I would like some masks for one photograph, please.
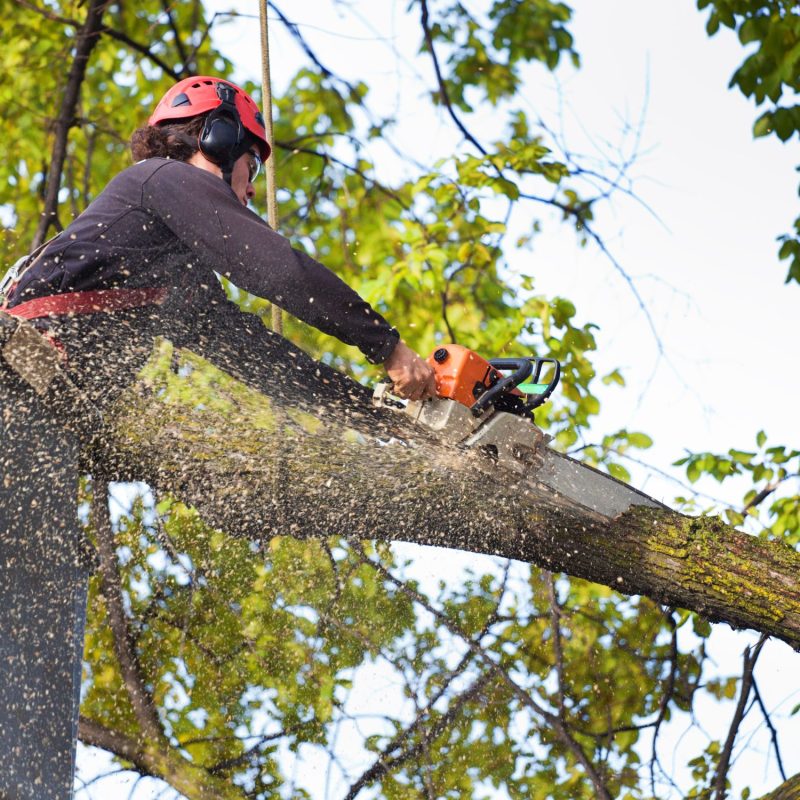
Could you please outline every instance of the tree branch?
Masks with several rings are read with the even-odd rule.
[[[553,653],[557,679],[557,697],[558,715],[563,721],[565,717],[565,709],[564,686],[565,680],[561,628],[561,621],[562,615],[561,606],[557,596],[553,573],[545,570],[543,576],[547,584],[548,594],[550,603],[551,625],[553,633]]]
[[[727,794],[726,782],[733,748],[738,730],[745,715],[747,702],[752,688],[753,670],[759,655],[767,637],[762,635],[753,650],[748,646],[745,650],[743,656],[744,665],[738,703],[731,722],[727,738],[721,754],[714,781],[715,800],[724,800]]]
[[[476,658],[486,666],[489,672],[500,678],[520,702],[541,717],[555,730],[558,737],[584,769],[595,790],[597,797],[601,800],[611,800],[611,796],[597,771],[579,744],[571,735],[564,721],[557,715],[551,713],[536,701],[514,681],[503,667],[491,659],[485,651],[474,643],[458,626],[430,604],[428,599],[394,576],[381,564],[374,561],[368,557],[359,544],[353,543],[354,550],[359,553],[364,562],[370,565],[386,579],[391,582],[436,618],[438,622],[453,634],[463,640],[466,645]]]
[[[446,712],[439,717],[434,724],[422,734],[418,742],[402,751],[394,758],[385,758],[389,753],[396,749],[400,742],[408,739],[420,722],[419,716],[412,725],[393,740],[379,759],[352,784],[344,800],[353,800],[362,789],[388,772],[397,768],[407,761],[417,757],[426,746],[440,736],[454,721],[464,706],[478,696],[493,676],[489,673],[485,673],[474,681],[470,687],[451,702]],[[429,705],[426,710],[431,710]]]
[[[101,33],[106,34],[112,38],[125,44],[132,49],[145,56],[160,68],[175,81],[177,81],[186,76],[186,65],[182,64],[182,70],[178,71],[169,65],[150,48],[134,40],[123,32],[107,26],[103,26]]]
[[[320,413],[307,397],[324,398],[326,413],[315,433],[280,436],[277,429],[252,428],[249,412],[218,417],[210,406],[194,407],[189,400],[162,399],[152,387],[142,386],[121,398],[103,434],[104,460],[119,470],[196,506],[211,525],[259,538],[280,533],[298,536],[341,535],[447,546],[513,558],[610,586],[622,592],[647,595],[660,604],[696,611],[711,620],[757,629],[800,647],[800,591],[796,579],[800,556],[784,544],[762,540],[739,532],[711,517],[689,518],[666,509],[640,507],[633,492],[630,509],[612,518],[591,511],[574,498],[568,499],[539,482],[540,467],[533,463],[524,476],[490,464],[473,452],[455,457],[450,447],[400,413],[372,411],[369,391],[328,370],[319,378],[321,365],[301,357],[284,342],[256,340],[254,331],[229,328],[209,346],[208,355],[240,375],[235,355],[227,356],[229,347],[252,355],[252,363],[262,365],[241,378],[258,381],[260,390],[238,383],[244,401],[265,409],[276,407]],[[292,385],[271,376],[272,365],[297,363]],[[390,519],[373,502],[377,491],[395,498]],[[341,447],[342,430],[363,430],[363,438]],[[547,454],[562,470],[583,470],[564,457]],[[382,447],[378,442],[385,433],[387,440],[419,444],[412,447]],[[208,372],[212,389],[216,367],[200,358],[196,368]],[[265,490],[280,502],[280,515],[263,500]],[[208,492],[209,480],[216,486],[236,486],[236,492]],[[181,379],[170,369],[152,385]],[[306,505],[317,508],[313,521],[301,512]],[[331,496],[342,501],[319,505],[319,496]],[[289,470],[290,481],[280,478],[280,464]],[[431,502],[443,510],[435,515],[426,512]],[[491,526],[481,521],[495,508]],[[313,472],[299,466],[314,461]],[[261,458],[251,454],[256,442]]]
[[[146,751],[138,741],[126,736],[118,731],[106,727],[94,720],[81,715],[79,719],[78,737],[85,745],[101,748],[131,763],[141,775],[150,776],[154,775],[149,769]]]
[[[177,51],[181,60],[182,72],[185,72],[188,66],[188,55],[184,47],[182,39],[176,25],[169,0],[161,0],[162,7],[167,17],[168,23],[173,35]]]
[[[100,558],[100,572],[110,628],[113,636],[114,651],[119,664],[123,680],[135,717],[144,736],[153,742],[162,742],[165,738],[152,696],[148,690],[133,647],[122,597],[121,585],[108,506],[108,484],[104,481],[95,479],[92,515]]]
[[[45,240],[48,230],[57,220],[58,197],[67,149],[69,131],[74,123],[81,89],[90,56],[100,37],[102,28],[102,19],[110,0],[90,0],[85,22],[78,32],[74,58],[70,67],[59,113],[54,126],[55,137],[47,179],[43,211],[33,238],[32,249],[38,248]]]
[[[270,0],[267,6],[272,9],[290,34],[295,40],[324,77],[329,78],[334,78],[344,84],[352,92],[353,88],[348,82],[336,76],[326,67],[322,63],[303,36],[298,26],[289,20],[276,4]]]
[[[763,717],[770,732],[771,739],[777,762],[782,779],[786,782],[787,778],[785,771],[778,742],[777,732],[771,720],[770,714],[766,708],[757,686],[754,676],[752,677],[752,687],[755,698],[762,712]]]
[[[453,108],[441,70],[435,49],[429,21],[429,14],[427,0],[420,0],[421,12],[421,22],[427,48],[430,53],[436,76],[440,97],[450,117],[467,140],[477,148],[482,155],[487,156],[487,151],[467,129],[458,116]]]

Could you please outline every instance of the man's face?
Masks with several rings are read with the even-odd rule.
[[[249,200],[256,194],[253,183],[260,169],[261,160],[255,144],[235,162],[231,177],[231,187],[243,205],[247,205]]]

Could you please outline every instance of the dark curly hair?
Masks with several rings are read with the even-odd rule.
[[[129,144],[134,161],[155,157],[164,157],[182,161],[188,160],[198,149],[198,137],[203,128],[206,115],[200,115],[177,122],[164,122],[154,126],[144,125],[135,130],[130,138]]]

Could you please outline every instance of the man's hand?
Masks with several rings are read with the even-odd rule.
[[[393,390],[399,397],[411,400],[422,400],[436,396],[436,383],[433,369],[401,340],[384,363],[388,375],[394,386]]]

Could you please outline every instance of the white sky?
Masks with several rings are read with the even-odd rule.
[[[756,431],[763,428],[773,444],[797,445],[796,407],[800,382],[796,370],[798,285],[783,286],[787,265],[777,262],[775,237],[789,229],[797,213],[798,146],[770,139],[753,142],[750,130],[758,112],[740,93],[725,89],[744,53],[729,32],[709,41],[703,19],[689,0],[667,4],[653,0],[572,0],[575,16],[572,26],[583,69],[559,71],[560,96],[550,75],[532,68],[525,93],[540,115],[556,124],[560,105],[565,133],[572,148],[586,152],[593,143],[619,143],[622,120],[635,125],[645,112],[635,190],[660,218],[656,220],[634,202],[621,198],[594,223],[647,302],[667,356],[658,361],[654,339],[628,287],[591,245],[581,251],[567,226],[556,227],[536,241],[534,252],[522,252],[509,260],[536,275],[538,291],[572,298],[582,320],[599,323],[599,372],[623,365],[629,387],[607,391],[597,436],[624,427],[647,431],[657,443],[643,458],[664,471],[685,449],[721,451],[753,448]],[[447,153],[454,140],[450,125],[414,103],[422,87],[412,81],[415,71],[433,88],[427,61],[397,64],[383,43],[368,43],[376,28],[399,45],[408,33],[417,41],[418,18],[407,14],[405,2],[371,3],[370,23],[345,23],[329,0],[296,0],[281,7],[299,25],[325,64],[345,77],[371,82],[400,74],[401,81],[383,96],[384,103],[403,111],[396,138],[409,148],[423,143],[422,155]],[[778,708],[784,765],[789,775],[800,770],[800,719],[780,720],[800,699],[800,657],[781,643],[768,643],[755,674],[768,707]],[[220,30],[216,42],[237,65],[237,77],[261,78],[257,21],[250,19]],[[735,789],[750,785],[756,798],[780,782],[776,769],[766,770],[763,756],[739,759],[732,773]],[[740,669],[742,648],[755,637],[719,625],[711,640],[711,651],[725,673]],[[280,88],[298,64],[299,52],[271,19],[273,81]],[[417,557],[416,572],[422,580],[438,575],[442,555],[423,548],[407,549]],[[668,502],[678,491],[673,484],[637,473],[638,486]],[[702,718],[705,729],[724,739],[732,707],[721,718],[708,703]],[[680,759],[697,754],[698,734],[682,738],[677,723],[670,733]],[[108,781],[77,798],[126,797],[130,783],[114,794]],[[476,563],[476,556],[450,552],[446,555],[456,581],[459,568]],[[734,500],[737,495],[711,484],[702,484],[709,493]],[[240,11],[257,14],[256,0],[240,0]],[[91,772],[86,751],[80,750],[85,775]],[[766,752],[763,723],[757,749]],[[229,3],[214,0],[212,10],[230,8]],[[134,800],[153,797],[141,787]]]

